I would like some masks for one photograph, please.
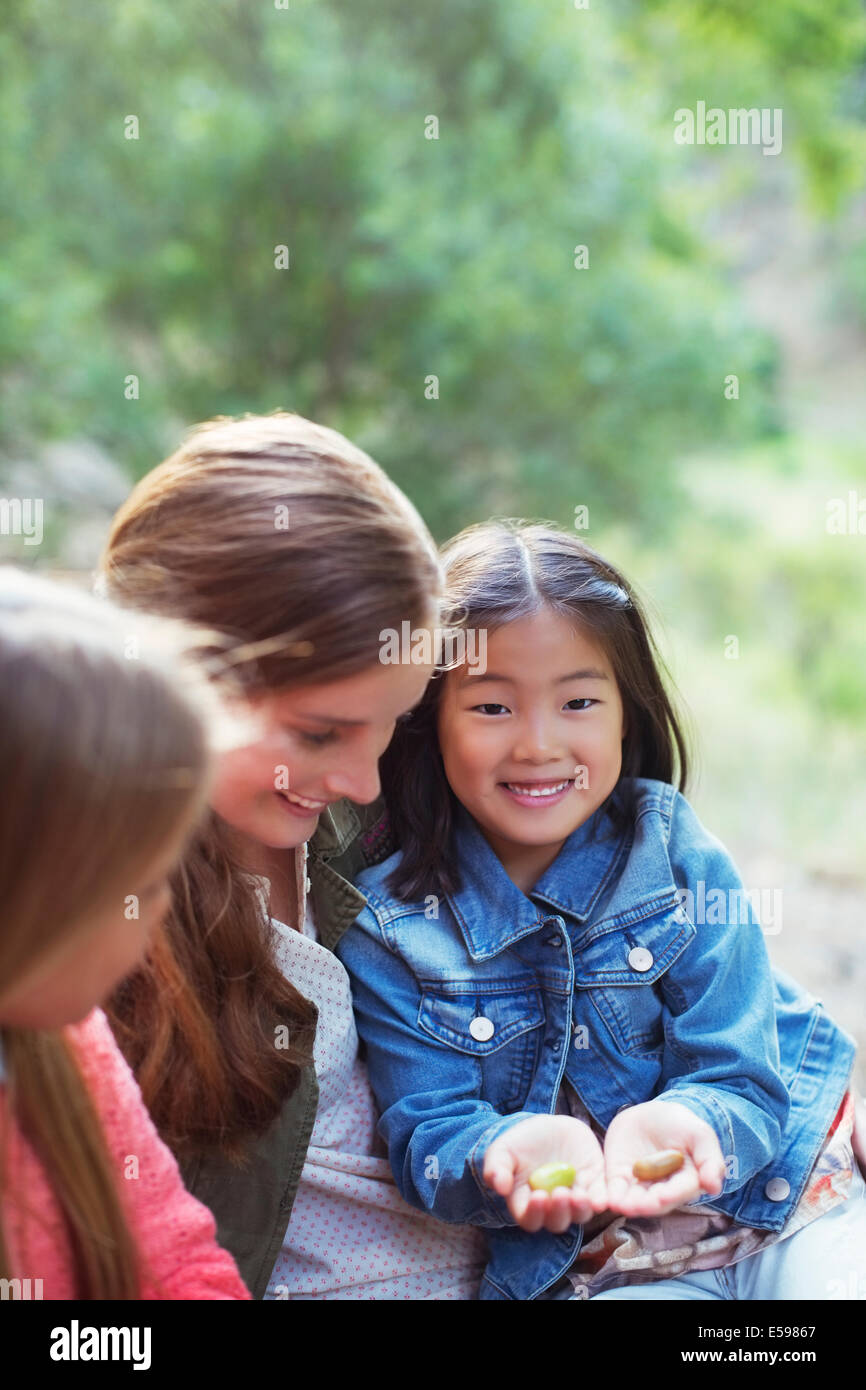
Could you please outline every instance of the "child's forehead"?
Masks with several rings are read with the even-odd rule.
[[[449,673],[449,678],[456,688],[481,686],[499,681],[519,685],[550,684],[568,680],[607,681],[614,679],[613,668],[603,646],[596,636],[569,617],[565,617],[548,611],[549,617],[541,621],[539,614],[515,620],[487,632],[486,668],[479,673],[466,661]]]
[[[575,615],[559,613],[547,606],[532,614],[517,618],[489,630],[487,638],[488,652],[495,651],[519,658],[522,653],[525,660],[528,655],[561,654],[581,652],[590,653],[601,663],[607,661],[604,648],[597,635]]]

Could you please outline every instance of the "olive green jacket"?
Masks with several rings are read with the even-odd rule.
[[[250,1146],[248,1165],[241,1169],[217,1153],[181,1162],[181,1172],[186,1188],[215,1214],[218,1242],[234,1256],[240,1272],[254,1299],[262,1299],[283,1243],[317,1113],[318,1087],[312,1062],[302,1070],[299,1083],[272,1126]],[[390,853],[381,824],[383,810],[381,799],[366,808],[344,801],[328,809],[320,818],[317,831],[309,843],[307,867],[313,908],[320,943],[332,950],[365,905],[365,898],[350,882],[363,868]]]

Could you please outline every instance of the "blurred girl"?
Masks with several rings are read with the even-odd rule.
[[[183,1189],[175,1160],[157,1136],[103,1014],[96,1006],[136,964],[168,903],[167,877],[201,811],[208,791],[210,766],[202,717],[206,708],[189,672],[184,686],[168,665],[180,661],[180,647],[143,626],[132,640],[146,645],[132,654],[129,624],[96,600],[11,569],[0,570],[0,764],[4,773],[0,808],[0,875],[4,906],[0,925],[0,1278],[23,1281],[12,1295],[50,1299],[248,1299],[232,1258],[216,1245],[212,1215]]]
[[[251,730],[247,746],[221,759],[209,812],[172,879],[171,909],[143,965],[114,995],[109,1016],[162,1136],[178,1157],[188,1185],[216,1214],[220,1241],[234,1253],[255,1298],[474,1298],[485,1257],[478,1232],[448,1230],[407,1206],[397,1192],[376,1127],[377,1117],[355,1031],[348,978],[333,949],[365,902],[348,879],[384,852],[380,809],[377,765],[395,726],[423,694],[431,665],[380,661],[384,631],[406,620],[423,632],[437,623],[441,576],[436,549],[413,507],[373,461],[339,434],[291,414],[212,422],[195,430],[175,454],[141,481],[115,519],[102,563],[103,585],[120,603],[218,629],[234,644],[234,669],[245,688]]]
[[[491,1255],[480,1297],[823,1299],[844,1296],[854,1274],[866,1288],[866,1199],[851,1151],[853,1041],[796,982],[769,965],[763,934],[730,858],[673,784],[685,785],[686,749],[636,599],[618,571],[573,536],[541,525],[491,523],[466,530],[445,549],[446,579],[467,627],[487,633],[486,670],[459,666],[436,680],[388,753],[383,783],[402,851],[358,877],[369,904],[337,949],[352,978],[357,1018],[397,1182],[407,1202],[443,1218],[489,1228]],[[680,1152],[680,1167],[654,1183],[636,1175],[633,1167],[670,1148]],[[529,1186],[533,1171],[552,1162],[572,1171],[552,1192]]]

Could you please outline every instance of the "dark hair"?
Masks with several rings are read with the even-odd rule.
[[[642,777],[673,782],[684,792],[688,773],[688,751],[681,718],[675,711],[661,675],[670,680],[635,595],[620,572],[576,536],[553,525],[504,519],[470,526],[442,547],[451,622],[490,632],[546,608],[576,621],[601,644],[614,670],[628,726],[623,743],[621,778]],[[457,891],[460,886],[451,840],[457,801],[447,781],[437,738],[437,715],[445,671],[435,674],[415,712],[397,726],[395,736],[381,763],[382,784],[395,839],[402,851],[401,861],[388,878],[388,888],[404,901]],[[630,819],[630,800],[615,789],[603,806],[615,830],[623,830]]]

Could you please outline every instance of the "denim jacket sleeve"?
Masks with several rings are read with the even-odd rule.
[[[482,1181],[483,1156],[491,1142],[512,1125],[531,1116],[528,1111],[502,1116],[477,1096],[478,1078],[474,1058],[461,1056],[420,1031],[418,1021],[422,992],[414,973],[387,941],[388,924],[378,920],[375,895],[369,895],[369,904],[340,941],[336,952],[350,974],[357,1029],[367,1046],[368,1075],[381,1112],[378,1130],[387,1145],[396,1185],[406,1201],[446,1222],[471,1224],[489,1228],[516,1226],[504,1200]]]
[[[723,1188],[726,1193],[743,1185],[776,1156],[790,1106],[790,1096],[781,1074],[774,1000],[774,982],[763,934],[732,860],[720,842],[704,828],[687,801],[678,792],[672,807],[669,848],[670,860],[682,905],[693,904],[689,918],[711,916],[707,911],[694,911],[694,903],[725,902],[721,921],[696,921],[696,937],[661,980],[669,1013],[665,1026],[666,1050],[676,1072],[657,1098],[682,1103],[711,1125],[718,1138],[730,1173]]]

